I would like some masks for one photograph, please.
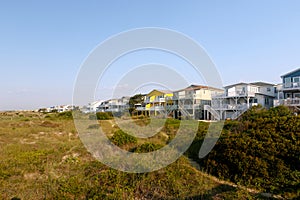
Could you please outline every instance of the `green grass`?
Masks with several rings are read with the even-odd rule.
[[[59,114],[54,113],[46,114],[24,112],[20,114],[12,113],[0,113],[0,199],[10,199],[14,197],[27,200],[34,199],[260,199],[256,195],[229,185],[218,182],[214,178],[199,171],[192,166],[187,158],[183,156],[174,163],[165,168],[151,173],[135,174],[121,172],[110,168],[95,160],[85,149],[78,136],[72,120],[69,114]],[[158,148],[168,140],[161,140],[157,135],[152,138],[148,140],[144,139],[132,144],[131,148],[135,148],[139,152],[147,152]],[[111,121],[103,121],[98,123],[112,135],[119,127],[112,126]],[[178,122],[168,121],[169,130],[161,130],[171,137],[177,129]]]

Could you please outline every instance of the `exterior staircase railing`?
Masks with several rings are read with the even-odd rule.
[[[250,104],[249,106],[245,105],[242,106],[244,107],[242,107],[238,110],[232,115],[232,119],[236,119],[249,109],[253,106]]]
[[[184,104],[183,103],[179,101],[177,107],[178,109],[184,117],[193,117],[193,114],[189,113],[184,107]]]
[[[204,105],[204,110],[207,110],[210,114],[211,112],[212,116],[216,119],[214,120],[220,120],[221,118],[218,112],[215,110],[209,105]]]

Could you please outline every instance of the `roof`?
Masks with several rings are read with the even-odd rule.
[[[281,76],[281,78],[285,76],[287,76],[296,72],[300,70],[300,68],[297,69],[292,71],[288,73]]]
[[[226,88],[231,87],[239,85],[249,85],[249,83],[239,82],[241,83],[231,84],[233,85],[228,85],[223,88]]]
[[[255,82],[249,83],[242,82],[234,84],[230,85],[224,87],[227,88],[239,85],[247,85],[262,86],[275,86],[275,84],[268,83],[264,82]]]
[[[90,106],[93,106],[97,104],[100,104],[104,101],[100,100],[99,101],[95,101],[91,103],[90,102]]]
[[[196,90],[203,89],[207,89],[216,90],[223,91],[223,89],[216,88],[208,86],[200,85],[195,85],[193,84],[183,89],[181,89],[174,92],[185,91]]]
[[[254,82],[249,84],[252,84],[250,85],[263,86],[274,86],[275,84],[263,82]]]
[[[169,90],[161,90],[155,89],[153,90],[146,95],[148,96],[154,92],[158,92],[164,94],[172,94],[173,92]]]
[[[170,90],[159,90],[155,89],[158,91],[162,93],[167,94],[174,93]]]

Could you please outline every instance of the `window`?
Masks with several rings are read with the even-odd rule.
[[[267,92],[271,92],[271,88],[267,88]]]
[[[295,83],[299,83],[300,81],[300,77],[293,77],[293,82]]]
[[[209,100],[201,100],[201,105],[211,105],[211,101]]]
[[[287,77],[284,79],[285,83],[284,86],[287,87],[291,87],[291,77]]]
[[[300,98],[300,93],[294,93],[294,98]]]
[[[269,105],[269,98],[265,98],[265,104],[268,105]]]

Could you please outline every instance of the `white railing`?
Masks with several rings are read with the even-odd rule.
[[[294,99],[289,99],[279,100],[281,105],[292,106],[300,106],[300,98],[292,98]]]
[[[255,92],[247,91],[249,92],[241,91],[232,91],[234,92],[229,92],[222,94],[212,94],[212,98],[215,99],[225,98],[232,97],[236,97],[251,96],[255,96]]]
[[[145,111],[147,109],[144,107],[137,107],[136,110],[141,111]]]
[[[250,103],[249,106],[246,104],[241,104],[233,105],[229,104],[217,105],[212,105],[212,108],[216,110],[242,110],[246,108],[258,105],[257,103]]]
[[[110,109],[106,109],[105,112],[118,112],[122,110],[118,108],[108,108]]]
[[[145,101],[145,103],[151,103],[158,102],[162,102],[160,103],[166,102],[166,99],[169,100],[169,99],[172,100],[172,98],[170,99],[171,98],[157,98],[151,99],[147,98]]]
[[[165,107],[163,106],[153,106],[148,109],[151,111],[160,111],[165,110]]]
[[[224,98],[227,97],[225,93],[221,93],[223,94],[213,94],[211,95],[212,99]]]
[[[243,96],[255,96],[255,92],[247,91],[232,91],[234,92],[229,92],[227,93],[227,97]]]

